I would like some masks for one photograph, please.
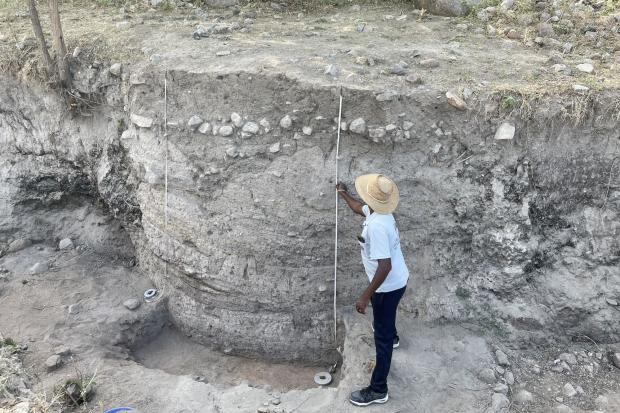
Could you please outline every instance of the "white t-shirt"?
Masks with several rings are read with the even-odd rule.
[[[401,250],[399,232],[392,214],[383,214],[371,213],[368,206],[364,205],[362,209],[366,218],[363,224],[362,238],[364,242],[360,240],[362,260],[368,277],[370,282],[374,278],[378,265],[378,259],[383,259],[390,258],[392,267],[390,272],[385,280],[375,292],[390,292],[405,287],[409,277],[409,273]]]

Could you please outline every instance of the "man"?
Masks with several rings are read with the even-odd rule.
[[[358,406],[365,406],[375,403],[384,403],[388,401],[388,393],[387,378],[390,368],[393,348],[398,347],[399,341],[395,325],[395,321],[398,304],[405,291],[409,275],[400,246],[399,233],[392,213],[397,207],[399,200],[399,192],[395,183],[388,177],[378,174],[369,174],[358,177],[355,181],[356,191],[365,203],[360,202],[351,196],[343,183],[338,183],[336,189],[353,212],[365,217],[362,233],[358,238],[361,248],[362,261],[370,282],[355,304],[358,313],[365,314],[366,306],[372,301],[374,338],[376,350],[376,362],[369,386],[351,393],[350,402]]]

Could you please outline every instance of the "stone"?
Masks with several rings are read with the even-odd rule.
[[[417,85],[422,83],[422,81],[421,77],[417,74],[410,74],[406,76],[405,80],[410,83]]]
[[[451,91],[447,91],[445,95],[449,104],[453,107],[457,109],[462,111],[467,110],[467,106],[464,100],[459,96],[455,93]]]
[[[257,409],[257,413],[270,413],[270,409],[268,407],[262,406]]]
[[[613,365],[618,368],[620,369],[620,352],[615,352],[610,355],[610,359]]]
[[[563,387],[563,394],[567,397],[571,398],[578,394],[574,387],[570,383],[566,383]]]
[[[590,74],[594,72],[594,66],[590,63],[583,63],[576,66],[577,70],[578,70],[581,72],[587,73]]]
[[[275,143],[269,147],[269,152],[272,153],[278,153],[280,150],[281,145],[280,142],[277,142]]]
[[[276,405],[276,406],[280,404],[281,402],[280,398],[276,397],[274,397],[271,401],[270,400],[271,404]]]
[[[394,124],[389,124],[385,126],[385,128],[386,132],[390,133],[391,132],[395,132],[393,131],[397,130],[397,126]]]
[[[500,125],[496,131],[494,138],[496,140],[512,140],[514,137],[516,128],[514,124],[507,122],[505,122]]]
[[[132,123],[141,128],[150,128],[153,124],[153,119],[151,118],[136,114],[131,114],[130,117]]]
[[[506,35],[507,38],[514,40],[520,40],[523,36],[521,32],[515,29],[510,29]]]
[[[29,269],[29,274],[33,275],[42,273],[48,271],[49,268],[47,263],[37,262]]]
[[[208,122],[203,122],[198,129],[198,132],[202,134],[208,134],[211,130],[211,124]]]
[[[233,147],[229,147],[225,152],[228,157],[235,158],[239,156],[239,152],[238,154],[237,148]]]
[[[264,118],[259,121],[260,126],[261,126],[264,128],[265,132],[269,132],[270,130],[270,125],[269,121],[265,118]]]
[[[232,135],[234,131],[232,126],[228,125],[224,125],[219,128],[218,132],[220,135],[225,137],[230,136]]]
[[[606,298],[606,303],[612,306],[618,306],[618,301],[615,299],[610,298]]]
[[[280,121],[279,124],[281,128],[285,129],[289,129],[292,125],[292,120],[290,116],[289,115],[285,115]]]
[[[429,59],[424,59],[419,62],[419,64],[421,67],[428,68],[435,68],[439,66],[439,62],[438,60],[431,58],[427,58]]]
[[[58,347],[54,350],[54,354],[62,357],[63,356],[68,356],[72,354],[72,350],[68,347],[63,345]]]
[[[221,57],[228,56],[232,53],[231,52],[230,50],[220,50],[222,51],[218,51],[215,53],[216,57]]]
[[[560,360],[564,361],[570,365],[576,365],[577,363],[577,359],[575,355],[571,353],[562,353],[559,357]]]
[[[73,315],[77,314],[81,311],[81,307],[79,303],[75,303],[77,304],[73,304],[69,305],[68,310],[68,314]]]
[[[126,30],[126,29],[130,28],[131,25],[129,21],[121,21],[116,23],[116,29],[119,30]]]
[[[203,123],[203,119],[201,118],[197,115],[192,115],[194,116],[191,116],[187,123],[187,126],[192,130],[194,130]]]
[[[494,392],[504,394],[508,394],[509,389],[507,385],[503,383],[498,383],[493,389]]]
[[[508,398],[504,394],[500,393],[494,393],[492,397],[492,401],[491,406],[493,412],[500,412],[507,408],[508,407],[510,403]]]
[[[313,130],[312,127],[308,126],[304,126],[302,129],[303,134],[307,136],[313,135],[312,134]]]
[[[553,27],[551,24],[547,23],[541,23],[538,28],[538,32],[540,36],[544,37],[548,37],[553,35],[554,33]]]
[[[489,368],[486,368],[481,370],[478,374],[478,378],[485,383],[490,384],[495,384],[497,381],[493,369]]]
[[[386,130],[382,127],[378,127],[376,128],[369,128],[369,137],[373,139],[380,139],[386,136]]]
[[[69,238],[64,238],[59,242],[58,247],[60,250],[73,249],[74,245],[71,239]]]
[[[498,364],[502,366],[510,366],[510,363],[507,356],[502,350],[498,349],[499,350],[496,350],[495,354]]]
[[[324,73],[326,75],[328,75],[332,77],[338,77],[340,74],[340,70],[336,65],[332,64],[330,64],[325,68]]]
[[[32,241],[29,239],[20,238],[14,240],[10,243],[8,247],[7,252],[11,253],[12,252],[16,252],[21,250],[31,245]]]
[[[513,398],[514,403],[524,404],[533,402],[534,398],[532,394],[528,391],[523,389],[517,392]]]
[[[156,65],[161,63],[163,59],[163,57],[159,54],[154,54],[149,57],[150,62]]]
[[[244,126],[243,124],[242,132],[248,133],[253,135],[258,133],[259,131],[259,126],[257,123],[253,122],[247,122]]]
[[[576,84],[574,85],[573,86],[573,90],[576,92],[580,93],[584,93],[589,91],[589,87],[582,85]]]
[[[513,373],[509,371],[507,371],[504,376],[504,378],[507,384],[509,385],[513,385],[515,382]]]
[[[230,115],[230,119],[234,126],[237,127],[241,127],[243,123],[243,119],[242,118],[238,113],[234,112]]]
[[[121,75],[122,69],[122,65],[119,63],[115,63],[111,65],[109,70],[112,75],[117,77]]]
[[[412,122],[408,121],[404,121],[403,124],[403,129],[405,130],[409,130],[415,125]]]
[[[386,91],[376,95],[376,100],[380,102],[381,102],[391,101],[398,96],[398,93],[394,91]]]
[[[406,67],[405,67],[399,63],[394,65],[393,65],[391,69],[390,68],[390,73],[396,75],[400,76],[405,75],[407,70]]]
[[[442,16],[465,16],[471,11],[473,7],[481,5],[479,0],[419,0],[415,2],[416,9],[423,9],[430,14]]]
[[[362,118],[356,118],[350,123],[349,128],[350,131],[357,134],[364,134],[366,130],[366,124],[364,119]]]
[[[56,354],[51,356],[46,360],[45,364],[46,370],[50,371],[54,370],[61,366],[62,362],[62,357]]]
[[[569,42],[567,42],[563,44],[563,53],[566,54],[570,53],[573,49],[573,44]]]
[[[131,298],[124,301],[123,304],[126,308],[132,311],[135,310],[140,307],[141,303],[140,300],[139,300],[135,298]]]

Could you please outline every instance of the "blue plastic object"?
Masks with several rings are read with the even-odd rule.
[[[131,411],[134,409],[130,407],[116,407],[118,408],[113,408],[104,412],[105,413],[117,413],[122,412]]]

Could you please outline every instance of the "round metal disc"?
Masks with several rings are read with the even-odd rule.
[[[158,290],[156,289],[147,289],[144,294],[144,298],[147,302],[153,299],[157,296],[158,292]]]
[[[321,385],[327,385],[332,382],[332,377],[330,373],[326,372],[319,372],[314,376],[314,380],[316,384]]]

